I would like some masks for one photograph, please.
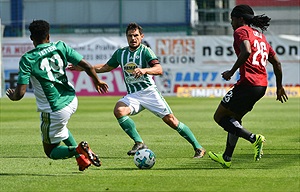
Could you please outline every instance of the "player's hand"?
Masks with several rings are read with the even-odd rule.
[[[68,64],[67,69],[68,69],[72,71],[84,71],[84,69],[82,67],[73,65],[74,64]]]
[[[14,100],[13,95],[14,97],[15,90],[14,89],[10,89],[10,88],[6,90],[6,95],[10,98],[8,99]]]
[[[140,68],[135,68],[137,69],[134,69],[133,73],[132,73],[136,79],[137,78],[138,78],[142,76],[146,73],[146,71]]]
[[[228,70],[226,71],[221,74],[223,76],[221,77],[228,81],[230,80],[233,74],[231,71],[232,70]]]
[[[108,90],[109,87],[106,82],[100,80],[99,82],[95,83],[95,86],[98,93],[103,93],[101,94],[106,93],[108,92]]]
[[[280,101],[282,103],[287,101],[288,100],[288,96],[287,96],[283,87],[279,88],[278,87],[276,93],[277,95],[277,99],[276,100]]]

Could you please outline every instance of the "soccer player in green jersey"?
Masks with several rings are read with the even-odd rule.
[[[43,20],[35,20],[30,24],[29,29],[31,33],[30,37],[35,48],[29,51],[22,56],[19,63],[19,71],[17,85],[16,89],[7,89],[6,94],[12,101],[17,101],[23,98],[30,79],[33,86],[37,105],[37,109],[40,113],[40,117],[41,123],[40,127],[44,150],[45,154],[52,159],[64,159],[74,157],[75,155],[80,172],[84,170],[92,164],[99,167],[101,164],[99,157],[91,150],[87,142],[83,141],[78,145],[67,127],[67,123],[71,116],[76,111],[78,103],[74,88],[68,80],[65,70],[69,62],[82,68],[92,79],[96,90],[100,93],[105,93],[108,89],[108,85],[104,82],[99,80],[93,66],[83,59],[81,55],[62,41],[54,42],[50,42],[50,27],[49,23]],[[62,141],[65,145],[59,145]]]
[[[135,143],[131,150],[126,154],[133,155],[139,150],[147,147],[144,143],[136,128],[136,126],[130,115],[134,115],[146,109],[150,111],[155,115],[162,119],[165,123],[175,130],[192,145],[195,151],[194,158],[200,158],[204,156],[206,151],[198,142],[194,135],[188,126],[178,120],[174,115],[171,109],[161,94],[158,90],[152,77],[154,75],[163,75],[163,70],[156,55],[154,53],[150,48],[141,43],[144,36],[142,27],[135,23],[130,23],[126,30],[126,35],[129,46],[117,49],[106,64],[98,64],[94,66],[97,73],[101,73],[108,72],[120,66],[123,70],[124,80],[127,90],[127,95],[120,99],[116,104],[114,110],[114,114],[117,119],[119,124],[121,127]],[[68,68],[75,70],[80,70],[80,68],[75,66],[71,66]]]

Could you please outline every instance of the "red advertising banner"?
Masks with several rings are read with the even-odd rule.
[[[93,83],[90,77],[85,74],[87,73],[83,72],[73,71],[68,71],[67,73],[70,82],[73,84],[75,89],[78,96],[85,96],[87,95],[92,96],[96,96],[100,94],[94,89]],[[126,95],[126,88],[124,83],[123,76],[121,68],[117,68],[112,71],[107,73],[99,74],[97,75],[101,78],[100,79],[104,81],[108,84],[109,88],[109,92],[105,94],[102,95],[105,96],[119,96]]]

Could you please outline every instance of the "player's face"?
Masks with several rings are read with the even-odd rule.
[[[133,29],[135,30],[129,30],[127,34],[127,40],[130,50],[132,50],[132,51],[138,48],[140,45],[144,36],[142,33],[141,35],[138,29]]]
[[[231,25],[234,31],[235,30],[237,29],[237,18],[235,17],[231,17]]]
[[[243,18],[241,17],[237,18],[239,17],[231,17],[231,23],[233,30],[235,30],[240,27],[244,25],[245,24]]]

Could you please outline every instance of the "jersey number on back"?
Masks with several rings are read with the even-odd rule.
[[[57,53],[50,58],[44,58],[41,62],[40,69],[42,70],[46,70],[47,72],[48,77],[50,81],[55,81],[55,79],[63,75],[64,75],[63,65],[63,61],[59,55]]]
[[[253,57],[252,64],[257,65],[262,64],[260,65],[266,66],[268,57],[268,53],[266,52],[267,48],[266,44],[264,43],[266,42],[260,42],[257,40],[255,40],[253,46],[254,44],[254,47],[258,50],[254,53]],[[259,59],[260,57],[260,61],[258,61]]]

